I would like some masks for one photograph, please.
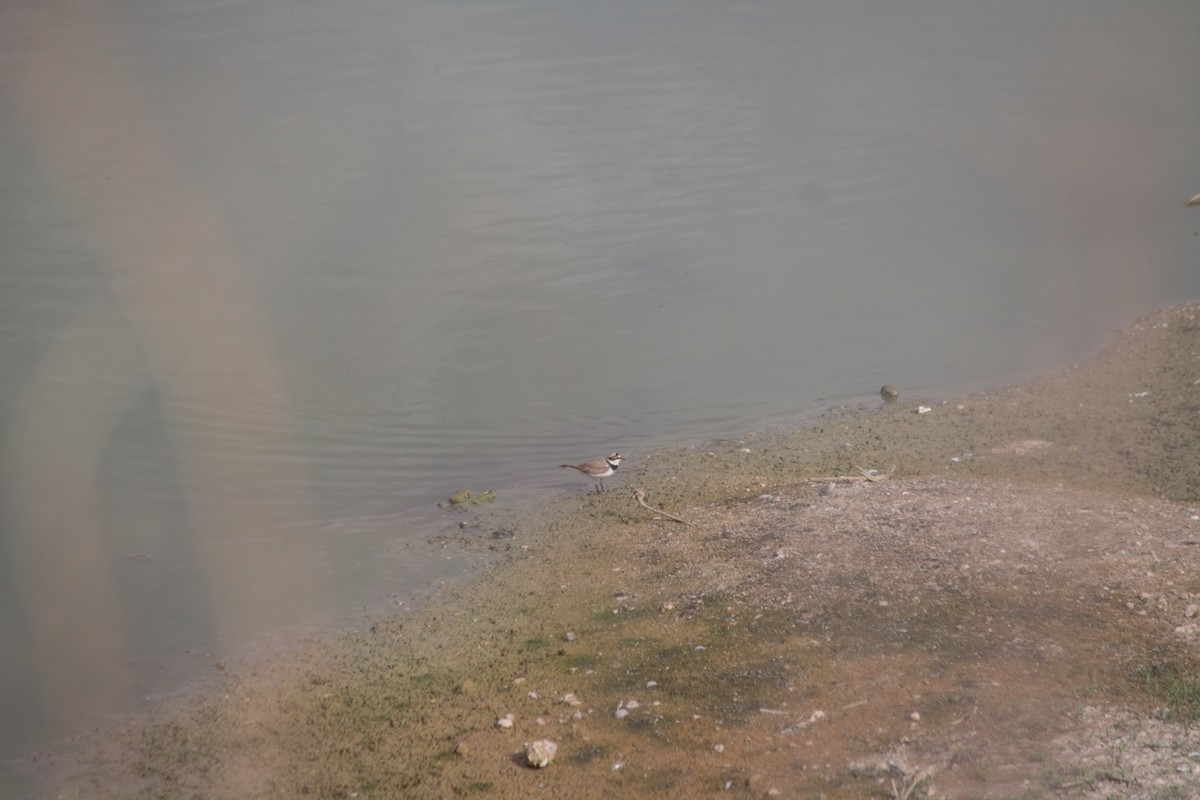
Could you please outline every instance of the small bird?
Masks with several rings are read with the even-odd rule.
[[[596,480],[598,493],[603,491],[602,479],[611,476],[618,468],[622,459],[619,453],[614,452],[606,457],[599,457],[577,465],[567,464],[559,465],[563,468],[568,468],[576,470]]]

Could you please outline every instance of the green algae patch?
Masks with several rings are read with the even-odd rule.
[[[438,507],[445,510],[452,509],[464,509],[493,503],[497,498],[497,493],[494,489],[476,493],[467,489],[463,489],[449,496],[447,500],[439,503]]]

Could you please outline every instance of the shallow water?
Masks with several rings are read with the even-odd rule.
[[[1139,311],[1200,293],[1200,214],[1180,204],[1198,190],[1190,167],[1200,141],[1194,45],[1200,35],[1200,8],[1189,2],[1038,3],[786,4],[387,3],[357,0],[328,7],[262,2],[11,5],[0,11],[0,240],[0,423],[4,439],[0,542],[0,682],[7,710],[0,754],[54,739],[179,684],[229,653],[348,623],[461,571],[463,564],[419,543],[442,521],[433,504],[460,488],[496,488],[505,496],[588,487],[556,466],[618,449],[632,458],[662,444],[697,441],[870,395],[885,381],[913,394],[996,382],[1068,365]]]

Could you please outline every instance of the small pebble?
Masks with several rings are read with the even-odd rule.
[[[497,719],[497,726],[504,729],[509,729],[513,727],[514,723],[513,714],[509,713]]]
[[[714,751],[719,754],[724,752],[725,746],[722,744],[718,744],[714,746]]]
[[[554,760],[558,745],[554,742],[546,739],[542,739],[531,743],[527,743],[525,753],[526,760],[529,765],[536,768],[543,768],[547,766]]]
[[[576,634],[572,631],[567,631],[564,636],[564,640],[569,643],[576,641]]]

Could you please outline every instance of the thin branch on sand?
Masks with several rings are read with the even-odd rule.
[[[645,501],[646,494],[642,488],[634,488],[633,491],[638,504],[650,511],[661,515],[679,523],[686,524],[685,520],[666,512],[648,505]]]
[[[832,482],[880,482],[889,479],[897,466],[893,464],[885,472],[880,472],[869,470],[855,466],[861,474],[860,476],[838,476],[812,477],[808,478],[809,481],[825,483]]]

